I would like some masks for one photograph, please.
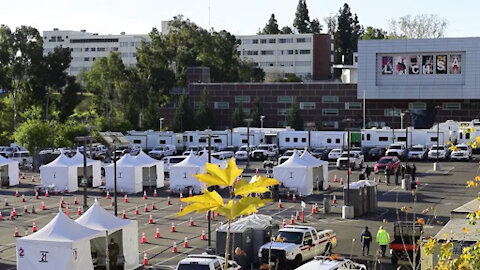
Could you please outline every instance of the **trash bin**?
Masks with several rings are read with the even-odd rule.
[[[323,209],[322,207],[323,214],[325,214],[330,213],[331,209],[330,198],[330,196],[324,196],[323,201]]]

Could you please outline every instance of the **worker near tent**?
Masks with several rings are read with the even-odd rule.
[[[117,243],[115,242],[113,238],[112,238],[110,243],[108,246],[109,262],[110,270],[115,270],[117,266],[117,263],[119,251],[119,247]]]
[[[362,232],[360,238],[360,240],[362,244],[362,256],[365,256],[365,250],[368,257],[369,255],[369,247],[372,240],[372,236],[369,230],[367,225],[364,230]]]
[[[379,245],[381,249],[381,253],[382,257],[385,257],[386,249],[386,248],[390,241],[390,237],[388,233],[383,227],[384,226],[380,226],[376,236],[376,240]]]
[[[233,252],[235,253],[234,258],[236,262],[240,265],[242,269],[250,269],[250,267],[247,256],[246,252],[241,249],[240,247],[236,247],[235,251]]]

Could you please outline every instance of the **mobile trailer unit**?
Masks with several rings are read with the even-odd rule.
[[[362,130],[362,147],[370,148],[377,147],[388,148],[389,145],[393,143],[404,143],[405,145],[406,140],[405,133],[405,129],[396,129],[384,128],[382,129],[366,129]],[[408,147],[419,144],[429,147],[436,144],[437,136],[437,131],[434,129],[420,129],[408,128]],[[448,131],[439,129],[439,144],[442,145],[446,144],[449,138]]]
[[[278,137],[279,147],[280,151],[284,151],[290,149],[304,149],[309,146],[308,145],[308,131],[299,131],[290,130],[286,131],[282,131],[278,133]]]
[[[144,131],[140,131],[130,130],[132,131],[127,131],[127,135],[125,137],[133,144],[137,144],[141,146],[144,151],[149,151],[158,146],[173,145],[177,151],[181,151],[184,149],[183,142],[183,138],[177,134],[171,131],[164,131],[162,132],[150,130]]]
[[[211,136],[211,145],[219,149],[223,148],[230,145],[230,139],[231,135],[229,130],[219,131],[214,131],[210,130],[200,131],[186,131],[182,134],[183,138],[184,146],[187,148],[191,146],[195,146],[206,147],[208,146],[208,137]]]
[[[257,131],[250,131],[248,135],[246,131],[234,131],[231,135],[231,142],[230,146],[239,147],[243,146],[244,145],[250,144],[251,148],[253,146],[257,146],[260,144],[264,144],[265,142],[265,136],[263,132]],[[249,142],[247,140],[247,136],[249,136]]]

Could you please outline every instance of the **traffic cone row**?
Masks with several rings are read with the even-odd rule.
[[[145,190],[143,194],[143,199],[146,200],[148,198]]]
[[[337,175],[334,175],[334,177],[333,182],[335,183],[339,182],[338,181]]]
[[[311,214],[315,214],[315,204],[312,204]]]
[[[19,234],[17,226],[15,226],[14,233],[14,237],[19,237]]]
[[[143,266],[147,266],[148,264],[148,258],[146,250],[144,253],[143,264]]]
[[[295,220],[293,215],[291,215],[290,224],[290,225],[294,225],[295,224]]]
[[[158,193],[157,195],[157,191],[155,188],[153,195],[153,197],[157,197]]]
[[[45,196],[44,194],[45,197],[49,197],[49,195],[48,188],[45,192]]]
[[[44,211],[46,210],[45,204],[43,200],[41,203],[41,210]]]
[[[22,172],[21,179],[25,179],[25,174],[23,173]]]
[[[315,213],[318,213],[318,204],[317,203],[313,204],[315,205]]]
[[[22,202],[26,202],[24,195],[23,193],[21,199]]]
[[[69,208],[67,204],[66,208],[65,213],[67,217],[70,217]]]
[[[296,196],[294,193],[292,197],[292,202],[296,202]]]
[[[32,206],[32,210],[31,213],[34,214],[36,214],[35,208],[33,204]]]
[[[58,191],[57,188],[54,188],[54,195],[58,195]]]
[[[78,202],[77,197],[74,197],[74,202],[73,203],[74,205],[78,205]]]
[[[183,204],[180,204],[180,212],[184,211],[183,210]]]
[[[184,242],[184,248],[189,248],[188,237],[185,237]]]
[[[15,197],[19,197],[19,193],[17,189],[15,192]]]
[[[282,226],[280,227],[285,228],[286,224],[286,222],[284,218],[282,221]]]
[[[145,204],[144,208],[144,212],[149,212],[147,204]]]
[[[189,197],[192,197],[193,196],[193,192],[191,188],[189,190]]]
[[[169,231],[173,232],[176,232],[175,224],[172,222],[171,226],[171,230]]]
[[[139,211],[138,206],[136,206],[135,211],[135,215],[139,215]]]
[[[106,199],[110,199],[110,194],[108,190],[106,194]]]
[[[16,215],[16,210],[17,209],[13,208],[12,207],[11,216],[15,217]]]
[[[28,210],[26,205],[24,205],[24,212],[23,210],[24,213],[28,213]]]
[[[287,199],[290,199],[290,191],[287,191]]]
[[[337,200],[336,195],[333,195],[333,201],[332,199],[333,205],[337,204]]]
[[[35,191],[35,199],[39,199],[39,196],[38,191]]]
[[[340,185],[343,185],[344,183],[343,176],[340,181]]]
[[[114,199],[112,197],[111,202],[111,206],[114,207],[115,205]]]
[[[148,223],[151,224],[155,223],[153,221],[153,219],[152,214],[150,214],[149,217]]]
[[[156,210],[155,202],[152,202],[151,208],[152,210]]]
[[[194,223],[193,219],[194,218],[190,217],[189,224],[189,226],[193,227],[194,225],[195,227]]]
[[[296,210],[295,218],[296,220],[300,220],[299,212],[297,211]]]
[[[178,253],[178,250],[177,245],[175,240],[173,243],[172,249],[172,253]]]

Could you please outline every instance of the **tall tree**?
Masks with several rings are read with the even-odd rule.
[[[288,27],[290,26],[285,26],[280,30],[280,34],[292,34],[293,32],[292,28]]]
[[[307,7],[306,0],[299,0],[297,7],[296,13],[295,14],[295,18],[293,24],[293,26],[297,29],[298,33],[311,33],[310,24],[310,19],[308,13],[308,9]]]
[[[61,91],[61,96],[59,104],[59,110],[60,108],[59,116],[59,120],[62,122],[66,121],[69,116],[73,113],[76,106],[80,103],[80,99],[78,95],[80,93],[81,89],[80,85],[76,83],[74,76],[68,76],[66,80],[68,84]]]
[[[407,15],[390,21],[390,38],[422,39],[423,38],[439,38],[444,36],[448,23],[446,19],[439,16],[435,14],[420,14],[415,16]]]
[[[296,130],[303,130],[304,128],[304,124],[303,119],[300,113],[300,109],[299,104],[295,98],[292,103],[291,106],[289,113],[288,123],[289,125],[290,126]]]
[[[344,64],[353,64],[353,52],[357,52],[357,46],[359,37],[363,34],[363,30],[359,23],[357,14],[352,14],[349,6],[345,3],[339,11],[338,20],[338,28],[335,34],[335,63],[342,63],[342,56],[344,56]]]
[[[275,15],[272,13],[270,18],[268,22],[265,26],[262,31],[262,34],[279,34],[280,30],[276,19],[275,20]]]
[[[235,127],[244,126],[244,122],[245,116],[243,111],[243,107],[242,103],[239,103],[232,114],[232,127]]]
[[[327,34],[333,35],[336,33],[338,26],[338,16],[335,14],[330,14],[330,15],[326,17],[323,19],[325,24],[327,28]]]
[[[250,114],[250,118],[253,120],[251,124],[252,127],[260,127],[260,117],[263,113],[263,111],[260,105],[260,100],[257,96],[254,100],[252,109]]]
[[[196,120],[197,129],[202,130],[209,128],[213,129],[214,127],[213,118],[213,114],[210,106],[209,105],[209,98],[207,89],[204,89],[202,92],[199,106],[197,111],[196,112],[195,120]]]
[[[195,128],[194,117],[193,112],[189,103],[188,95],[184,92],[179,96],[177,109],[176,109],[173,121],[173,131],[176,132],[182,132],[188,130],[194,130]]]
[[[319,21],[318,18],[313,19],[310,23],[310,29],[312,33],[316,34],[320,34],[322,30],[322,26]]]
[[[380,28],[375,28],[371,26],[368,26],[363,34],[362,33],[361,39],[364,40],[384,39],[388,38],[387,37],[387,32],[383,30]]]

